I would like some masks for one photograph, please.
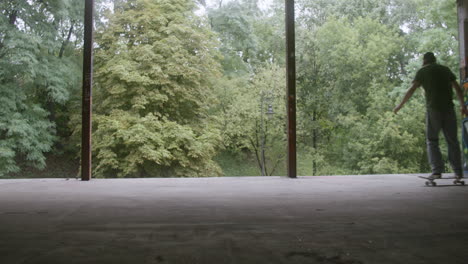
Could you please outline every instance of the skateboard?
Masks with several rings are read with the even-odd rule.
[[[464,186],[465,185],[465,181],[463,181],[463,178],[461,179],[454,177],[443,177],[435,179],[434,179],[427,177],[421,176],[417,176],[422,179],[426,179],[427,180],[425,183],[426,186],[437,186],[436,180],[454,180],[453,183],[455,185],[460,185]]]

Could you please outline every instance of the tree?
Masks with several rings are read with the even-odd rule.
[[[285,87],[285,69],[274,64],[272,64],[259,69],[250,81],[242,78],[232,79],[226,83],[225,81],[219,83],[218,95],[220,104],[219,115],[218,121],[222,129],[223,139],[226,148],[238,153],[247,151],[253,155],[261,174],[266,175],[281,174],[280,169],[284,169],[286,142],[285,126],[286,122],[284,112],[286,108],[284,95]],[[270,110],[270,114],[266,113]]]
[[[236,2],[232,1],[220,6],[215,9],[208,9],[208,15],[212,30],[217,31],[221,46],[220,50],[223,55],[222,64],[226,74],[231,75],[242,75],[252,72],[253,66],[257,60],[257,49],[259,40],[254,32],[253,22],[255,14],[261,14],[257,6],[252,4],[246,5],[240,2]],[[249,7],[255,7],[251,10]]]
[[[329,108],[333,107],[330,103],[330,93],[326,84],[326,78],[321,70],[322,65],[318,61],[318,57],[319,49],[317,41],[317,32],[301,27],[298,31],[298,37],[301,41],[298,44],[297,61],[298,61],[297,74],[298,85],[297,94],[297,118],[298,120],[297,125],[299,148],[301,152],[309,154],[312,161],[312,176],[317,175],[319,165],[323,167],[324,159],[324,151],[330,140],[335,125],[332,117],[329,113]]]
[[[425,1],[417,0],[317,0],[313,1],[303,0],[297,0],[297,6],[300,11],[298,17],[300,23],[304,23],[310,25],[320,26],[327,22],[330,17],[343,18],[353,20],[360,17],[367,18],[378,21],[383,24],[394,29],[397,29],[404,25],[417,23],[416,14],[418,7],[424,5],[434,10],[433,5],[422,3]]]
[[[458,26],[456,6],[456,1],[445,0],[441,1],[424,1],[418,0],[417,12],[418,23],[411,24],[409,27],[410,33],[407,40],[414,45],[414,55],[418,56],[428,51],[434,52],[438,58],[439,61],[448,66],[453,70],[459,69],[458,30]]]
[[[280,173],[284,166],[284,124],[279,121],[284,119],[284,90],[279,90],[285,82],[284,56],[285,52],[284,29],[284,7],[276,2],[270,10],[261,10],[257,1],[238,1],[224,2],[220,1],[217,6],[208,10],[208,17],[213,30],[217,33],[221,46],[220,50],[223,56],[224,77],[217,81],[216,90],[219,106],[213,114],[216,115],[222,131],[224,146],[224,153],[235,156],[247,156],[257,165],[261,175],[270,175],[274,173]],[[265,113],[269,103],[273,103],[275,114],[269,119]],[[263,110],[260,109],[263,104]]]
[[[96,80],[94,136],[93,151],[97,165],[94,169],[97,176],[101,177],[118,175],[118,177],[147,176],[199,176],[220,175],[220,169],[212,160],[220,143],[220,135],[207,113],[213,103],[211,80],[218,75],[220,69],[214,36],[207,27],[206,23],[194,14],[195,4],[189,0],[129,0],[116,3],[114,13],[109,18],[108,27],[98,30],[96,37],[99,48],[96,52]]]
[[[392,88],[390,84],[384,89],[380,88],[381,83],[374,83],[370,86],[375,92],[369,95],[371,103],[366,114],[341,116],[339,120],[347,135],[345,144],[341,144],[342,157],[337,159],[352,173],[357,174],[393,174],[423,172],[428,170],[426,159],[424,133],[424,102],[422,94],[418,94],[403,113],[396,116],[389,110],[393,107],[397,97],[395,93],[391,92]],[[406,86],[410,84],[406,82],[401,86]]]
[[[387,115],[381,112],[375,113],[377,109],[382,111],[381,107],[374,107],[378,100],[382,100],[390,113],[392,102],[383,99],[386,93],[390,93],[394,87],[401,82],[395,75],[399,66],[393,62],[399,51],[402,41],[397,32],[375,20],[367,18],[345,19],[338,19],[330,17],[327,22],[314,30],[299,31],[299,36],[307,40],[299,45],[298,89],[299,125],[299,137],[306,146],[305,150],[314,154],[313,169],[313,174],[320,174],[319,169],[332,167],[345,173],[374,173],[363,162],[367,160],[372,160],[377,149],[382,136],[381,127],[376,127],[380,114]],[[391,160],[399,155],[392,156],[391,151],[382,156]],[[383,149],[390,150],[389,145]]]
[[[50,152],[54,143],[57,142],[57,131],[60,136],[62,128],[66,127],[66,123],[56,117],[60,114],[61,109],[65,109],[73,90],[77,88],[79,81],[76,74],[79,70],[78,57],[70,38],[74,37],[79,41],[74,34],[81,24],[80,20],[82,4],[65,0],[43,1],[1,1],[0,6],[0,50],[0,96],[2,103],[0,107],[0,175],[11,172],[20,171],[17,160],[26,160],[36,167],[45,168],[45,153]]]

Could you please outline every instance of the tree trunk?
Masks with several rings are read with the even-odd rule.
[[[261,150],[258,149],[259,143],[258,133],[259,133],[258,129],[256,129],[256,132],[255,141],[251,138],[249,138],[250,143],[254,150],[257,162],[258,165],[261,172],[263,171],[262,169],[261,154]],[[257,125],[256,123],[256,127],[258,127]]]
[[[61,46],[61,48],[59,54],[59,58],[62,58],[63,56],[64,51],[69,42],[74,28],[74,25],[73,22],[69,30],[68,35],[66,40],[64,40]]]
[[[10,25],[14,25],[15,24],[17,19],[17,15],[18,11],[16,10],[14,10],[9,16],[9,23]]]

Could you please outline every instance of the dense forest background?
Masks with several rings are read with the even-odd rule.
[[[210,2],[189,0],[96,0],[95,69],[93,137],[93,169],[95,177],[171,177],[281,175],[286,173],[286,146],[284,1],[274,0],[266,3],[255,0],[214,0]],[[297,19],[298,115],[298,171],[300,175],[379,174],[428,172],[424,138],[424,103],[422,91],[396,116],[391,110],[405,93],[421,63],[421,54],[434,51],[440,62],[458,73],[458,54],[456,0],[296,0]],[[83,24],[83,1],[66,0],[0,1],[0,177],[74,177],[79,169]]]

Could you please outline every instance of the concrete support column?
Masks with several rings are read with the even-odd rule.
[[[468,56],[468,0],[457,0],[458,12],[459,37],[460,61],[460,77],[463,82],[466,79],[468,75],[467,63],[468,59],[467,54]]]
[[[94,0],[85,0],[84,34],[83,68],[82,104],[82,138],[81,153],[81,179],[88,182],[91,178],[91,152],[92,110],[92,91],[93,69],[93,20]]]
[[[288,176],[291,178],[297,178],[296,143],[296,71],[295,48],[295,0],[285,0],[286,26],[286,55],[287,77],[287,111],[288,121],[287,125],[288,141]]]
[[[468,81],[467,83],[468,71],[467,65],[468,59],[468,0],[457,0],[458,17],[459,41],[460,65],[460,78],[462,86],[464,91],[464,95],[465,107],[466,107],[468,99],[467,93],[468,89]],[[463,166],[463,172],[466,178],[468,174],[468,133],[468,117],[463,117],[462,126]]]

